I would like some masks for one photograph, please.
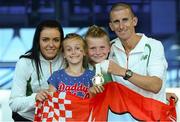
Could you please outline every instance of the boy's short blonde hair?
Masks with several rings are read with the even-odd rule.
[[[85,40],[87,41],[87,38],[90,37],[98,38],[105,37],[107,42],[108,42],[109,46],[110,44],[110,39],[108,33],[102,28],[98,26],[94,25],[90,26],[85,36]]]

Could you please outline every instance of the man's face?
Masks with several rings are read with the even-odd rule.
[[[88,56],[90,60],[91,63],[94,64],[99,63],[107,58],[108,54],[109,54],[110,48],[109,42],[107,41],[105,37],[97,37],[99,38],[93,37],[87,37],[88,52]]]
[[[135,32],[135,27],[137,23],[137,18],[132,15],[129,9],[117,9],[119,10],[115,10],[111,11],[110,16],[111,19],[109,25],[112,31],[114,31],[119,38],[125,41],[126,40],[128,40]]]

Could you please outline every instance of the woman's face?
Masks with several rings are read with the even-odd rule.
[[[45,28],[41,31],[40,36],[40,49],[41,53],[45,59],[50,60],[54,59],[58,52],[59,51],[61,42],[61,38],[60,38],[61,36],[59,30],[56,28],[47,28],[49,27]]]

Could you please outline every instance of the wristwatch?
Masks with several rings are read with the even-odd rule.
[[[132,77],[133,73],[131,70],[127,69],[125,73],[125,76],[122,78],[125,80],[127,80]]]

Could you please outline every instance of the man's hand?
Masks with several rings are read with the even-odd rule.
[[[166,100],[169,101],[171,97],[174,98],[175,102],[175,104],[178,100],[178,98],[175,93],[173,93],[167,92],[166,95]]]
[[[120,76],[124,76],[125,74],[125,69],[120,66],[112,60],[109,60],[109,64],[108,71],[110,74]]]
[[[91,98],[92,97],[99,93],[102,93],[104,91],[104,87],[102,86],[93,86],[89,88],[89,93]]]

